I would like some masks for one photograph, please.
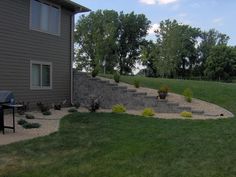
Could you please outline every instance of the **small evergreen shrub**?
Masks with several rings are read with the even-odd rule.
[[[37,123],[30,123],[23,119],[20,119],[17,123],[22,126],[22,127],[26,129],[38,128],[42,125],[41,124]]]
[[[155,113],[153,109],[151,108],[145,108],[142,113],[143,116],[147,117],[151,117],[155,115]]]
[[[20,125],[23,125],[29,122],[25,121],[27,120],[21,119],[16,122]]]
[[[192,98],[193,94],[191,89],[190,88],[186,88],[183,93],[184,96],[186,101],[190,103],[191,101],[192,103]]]
[[[22,125],[22,127],[26,129],[29,129],[38,128],[42,125],[38,123],[28,123],[28,122]]]
[[[52,114],[50,111],[46,111],[42,113],[43,115],[47,116]]]
[[[120,104],[117,104],[112,107],[112,112],[115,113],[122,113],[126,112],[126,109],[124,105]]]
[[[170,92],[170,87],[166,85],[163,85],[163,87],[162,85],[158,91],[158,93],[164,93],[168,94],[169,90]]]
[[[40,110],[42,113],[45,112],[49,111],[50,107],[43,104],[44,103],[38,102],[37,105]]]
[[[92,77],[96,77],[98,75],[99,71],[100,70],[96,67],[92,72]]]
[[[30,114],[27,114],[25,115],[26,119],[34,119],[35,117],[34,116]]]
[[[80,107],[80,103],[78,102],[76,102],[72,105],[77,109]]]
[[[71,108],[67,111],[70,113],[73,113],[78,112],[77,109],[73,108]]]
[[[117,72],[116,71],[114,75],[113,78],[114,76],[114,81],[117,83],[121,82],[120,81],[120,74]]]
[[[190,118],[192,117],[192,113],[190,112],[184,111],[179,114],[183,117]]]
[[[90,95],[89,98],[87,106],[86,105],[87,109],[91,112],[96,112],[100,107],[100,98],[102,97],[98,97],[94,95]]]
[[[139,88],[140,86],[140,81],[136,79],[135,78],[134,83],[135,88]]]
[[[54,110],[61,110],[61,106],[62,108],[61,104],[57,104],[55,105],[54,106]]]

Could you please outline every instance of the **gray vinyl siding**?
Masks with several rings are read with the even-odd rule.
[[[0,75],[0,90],[11,90],[13,91],[17,101],[21,101],[30,102],[30,107],[35,107],[36,103],[40,101],[47,104],[58,103],[66,99],[70,102],[71,89],[70,88],[71,80],[70,82],[71,75],[70,71],[71,65],[70,57],[71,59],[71,13],[62,7],[61,10],[61,32],[60,36],[52,35],[36,31],[30,30],[30,0],[0,0]],[[30,90],[30,61],[52,62],[52,90]]]

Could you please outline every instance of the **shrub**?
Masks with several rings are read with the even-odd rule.
[[[43,103],[39,102],[38,101],[37,105],[40,110],[42,113],[45,112],[49,111],[50,107],[49,109],[49,106],[45,106]]]
[[[140,86],[140,81],[136,79],[135,78],[134,83],[135,88],[139,88]]]
[[[46,111],[41,114],[48,116],[46,115],[51,115],[52,113],[50,111]]]
[[[72,105],[77,109],[80,107],[80,103],[78,102],[76,102]]]
[[[112,112],[117,113],[122,113],[126,112],[126,109],[124,105],[120,104],[117,104],[112,107]]]
[[[192,102],[192,98],[193,94],[191,89],[190,88],[186,88],[183,93],[184,96],[186,101],[188,102]]]
[[[55,105],[54,106],[54,110],[61,110],[61,106],[62,108],[61,104],[57,104]]]
[[[116,72],[113,77],[114,77],[114,81],[117,83],[121,82],[120,81],[120,74]]]
[[[192,113],[190,112],[184,111],[179,114],[183,117],[190,118],[192,117]]]
[[[29,129],[38,128],[42,125],[38,123],[28,123],[28,122],[22,125],[22,127],[26,129]]]
[[[100,70],[96,67],[92,72],[92,77],[96,77],[98,75],[99,71]]]
[[[26,119],[34,119],[35,117],[34,116],[30,114],[27,114],[25,115]]]
[[[89,98],[88,102],[89,101],[87,106],[86,106],[89,111],[92,112],[96,112],[100,107],[100,98],[93,95],[90,95]]]
[[[151,108],[145,108],[143,112],[142,113],[143,116],[150,117],[154,116],[155,114],[154,110]]]
[[[163,87],[162,85],[158,91],[158,93],[164,93],[168,94],[169,90],[170,90],[169,86],[165,85],[163,85]]]
[[[73,108],[71,108],[67,111],[70,113],[73,113],[78,112],[77,109]]]
[[[25,121],[27,120],[21,119],[16,122],[20,125],[23,125],[29,122]]]

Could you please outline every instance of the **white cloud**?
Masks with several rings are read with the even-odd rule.
[[[220,17],[218,18],[213,19],[212,23],[213,21],[213,24],[220,26],[224,25],[223,24],[223,18]]]
[[[159,0],[159,4],[168,4],[177,2],[179,0]]]
[[[156,0],[140,0],[140,2],[145,4],[152,5],[156,4]]]
[[[156,23],[157,24],[152,24],[150,28],[148,30],[148,34],[150,35],[154,35],[156,30],[160,29],[160,25]]]
[[[140,0],[140,2],[146,4],[151,5],[160,4],[161,5],[174,3],[178,1],[179,0]]]

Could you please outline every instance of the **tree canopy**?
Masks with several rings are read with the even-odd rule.
[[[135,14],[134,12],[127,14],[122,12],[118,13],[112,10],[98,10],[97,12],[92,12],[87,16],[82,16],[77,23],[76,27],[75,40],[77,46],[76,55],[76,61],[79,68],[84,68],[88,70],[96,67],[101,68],[103,63],[104,65],[105,63],[106,71],[112,73],[115,67],[117,68],[121,74],[127,74],[131,73],[133,68],[136,61],[140,59],[140,54],[141,46],[145,41],[150,22],[143,14]]]
[[[147,40],[146,37],[151,22],[147,19],[145,15],[141,14],[118,12],[111,10],[99,10],[86,16],[82,15],[76,24],[75,39],[75,61],[77,65],[77,69],[91,71],[95,69],[105,69],[107,73],[113,73],[115,70],[120,72],[120,74],[131,74],[134,68],[136,63],[141,61],[142,65],[146,66],[145,73],[148,76],[156,77],[187,78],[196,77],[221,80],[225,80],[236,74],[235,67],[235,47],[228,47],[229,36],[214,29],[207,31],[202,31],[201,29],[184,24],[179,23],[175,20],[169,20],[161,21],[159,29],[155,31],[156,38],[152,40]]]

